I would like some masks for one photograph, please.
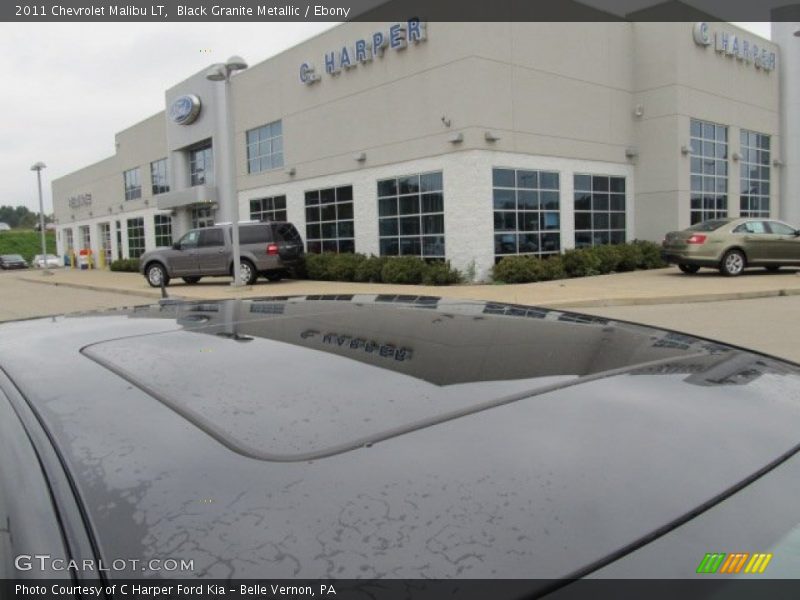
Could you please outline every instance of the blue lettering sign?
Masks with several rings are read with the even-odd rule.
[[[325,53],[325,71],[330,74],[335,74],[339,72],[339,68],[336,64],[335,56],[335,52]]]
[[[382,32],[375,32],[372,37],[372,47],[373,55],[378,57],[382,56],[385,48],[387,44],[387,40]]]
[[[351,61],[350,54],[347,47],[343,47],[340,54],[340,64],[341,68],[348,69],[352,67],[353,65]]]
[[[406,30],[404,26],[400,24],[396,24],[391,26],[389,31],[390,35],[390,47],[393,49],[405,48],[407,44],[406,37]]]
[[[417,43],[426,39],[426,34],[425,25],[417,18],[413,18],[408,21],[408,40]]]
[[[364,63],[370,61],[372,57],[371,54],[371,49],[369,45],[365,40],[361,39],[356,41],[355,46],[355,58],[356,62]]]

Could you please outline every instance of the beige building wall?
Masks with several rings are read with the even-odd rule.
[[[740,152],[740,130],[747,129],[770,135],[773,157],[780,146],[779,93],[778,71],[783,67],[778,55],[776,72],[759,69],[752,64],[717,52],[713,46],[699,46],[693,40],[693,23],[637,23],[633,24],[636,52],[633,60],[634,80],[634,105],[641,108],[642,116],[635,118],[636,126],[635,143],[638,149],[636,203],[637,237],[659,240],[666,231],[685,228],[690,224],[690,154],[683,154],[680,148],[690,146],[690,120],[694,118],[728,126],[728,205],[730,216],[739,216],[740,164],[731,158],[734,152]],[[777,45],[727,23],[713,23],[711,31],[725,31],[768,48],[770,52],[778,52]],[[777,171],[771,167],[771,207],[773,215],[778,216],[780,194]]]

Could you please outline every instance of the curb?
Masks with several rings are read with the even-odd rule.
[[[648,305],[678,304],[740,300],[800,295],[800,288],[782,288],[780,289],[681,295],[672,296],[632,297],[600,298],[581,300],[569,300],[535,303],[535,305],[555,309],[611,307]],[[161,291],[151,290],[133,290],[108,286],[68,282],[60,282],[24,277],[19,277],[24,281],[34,283],[95,291],[139,296],[151,299],[161,299]],[[183,300],[199,300],[196,298],[170,293],[171,298]],[[447,297],[446,292],[441,295]],[[226,290],[227,294],[232,291]]]
[[[60,282],[20,277],[19,279],[26,282],[77,289],[83,289],[87,290],[111,293],[142,296],[140,297],[160,299],[162,294],[156,291],[151,292],[146,290],[131,290],[112,287],[66,282]],[[184,299],[183,297],[177,296],[172,297]]]
[[[550,308],[584,308],[653,305],[678,304],[724,301],[744,300],[774,297],[782,297],[800,295],[800,288],[756,291],[712,293],[708,294],[650,297],[594,299],[545,303],[541,305]]]

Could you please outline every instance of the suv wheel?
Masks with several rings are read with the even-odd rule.
[[[249,286],[254,284],[257,278],[258,274],[254,266],[250,261],[245,259],[241,259],[240,266],[240,278],[243,284]]]
[[[692,274],[697,273],[700,267],[696,265],[684,264],[678,264],[678,268],[685,274]]]
[[[742,273],[746,265],[746,260],[744,255],[741,251],[733,249],[727,252],[724,255],[720,265],[720,269],[721,273],[727,276],[737,276]]]
[[[151,287],[161,287],[162,283],[166,287],[169,283],[169,277],[161,264],[157,263],[151,263],[146,269],[145,274],[148,282]]]

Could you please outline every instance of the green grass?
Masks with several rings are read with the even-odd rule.
[[[22,230],[12,230],[10,231],[0,231],[0,254],[21,254],[29,263],[35,254],[41,254],[41,238],[39,232]],[[48,254],[56,254],[55,234],[52,232],[46,232],[46,246]]]

